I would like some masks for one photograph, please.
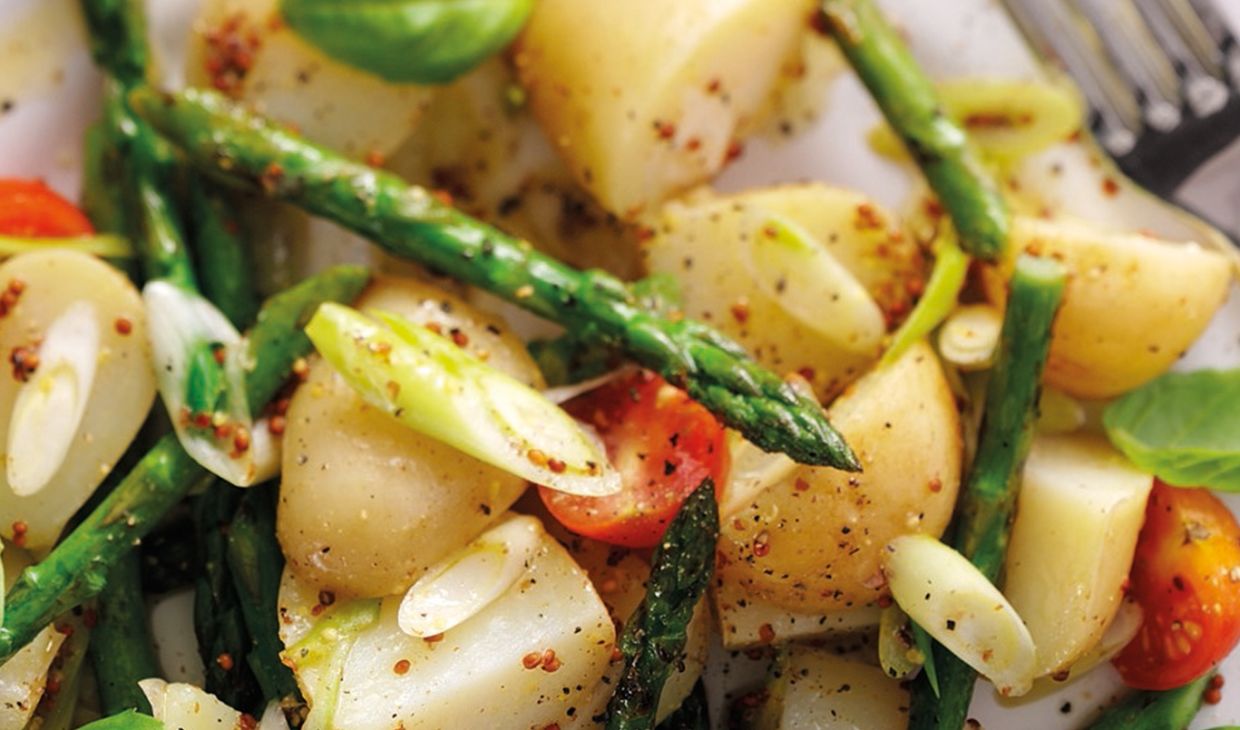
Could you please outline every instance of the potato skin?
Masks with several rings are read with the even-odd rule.
[[[1005,300],[1004,281],[1010,273],[1016,252],[1025,251],[1053,257],[1063,262],[1070,273],[1061,308],[1057,316],[1043,381],[1075,397],[1089,399],[1110,398],[1138,387],[1170,368],[1204,330],[1225,299],[1231,276],[1230,264],[1223,255],[1190,242],[1169,242],[1143,235],[1106,233],[1080,224],[1016,218],[1013,229],[1013,255],[996,276],[987,277],[987,293],[992,302]]]
[[[808,379],[820,399],[829,399],[862,374],[879,353],[850,352],[817,333],[785,311],[775,299],[762,294],[743,260],[747,237],[759,234],[771,214],[784,216],[805,228],[869,293],[890,322],[896,320],[911,307],[909,292],[924,274],[924,263],[915,243],[898,229],[893,218],[862,194],[817,184],[782,186],[726,196],[669,204],[651,224],[653,235],[642,247],[643,262],[647,273],[673,273],[681,283],[686,316],[702,319],[741,342],[761,364],[781,374],[799,372]]]
[[[933,351],[924,342],[910,348],[896,362],[863,378],[833,404],[828,413],[861,460],[864,472],[851,474],[828,468],[802,467],[789,479],[766,490],[721,527],[720,556],[730,575],[754,595],[784,608],[800,612],[819,613],[859,607],[879,599],[885,593],[880,564],[880,549],[897,536],[912,533],[941,534],[950,520],[960,480],[962,447],[958,414],[945,377]]]
[[[630,220],[675,192],[705,181],[725,163],[734,140],[753,124],[770,97],[783,65],[798,52],[814,5],[808,0],[629,0],[622,2],[585,2],[581,0],[540,0],[518,41],[514,60],[534,113],[578,180],[611,212]]]
[[[380,596],[402,592],[431,565],[485,530],[525,490],[526,482],[413,430],[368,404],[324,361],[317,361],[291,401],[286,418],[282,486],[277,519],[278,536],[291,569],[302,579],[347,596]],[[535,387],[542,387],[540,374],[520,343],[503,329],[498,320],[481,314],[462,300],[423,283],[405,279],[380,279],[359,299],[358,308],[394,311],[418,323],[437,323],[446,335],[455,330],[468,339],[467,349],[476,354],[487,353],[490,364]]]

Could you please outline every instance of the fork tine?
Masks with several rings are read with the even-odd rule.
[[[1182,121],[1177,75],[1174,69],[1158,47],[1150,31],[1132,5],[1111,0],[1077,0],[1077,6],[1088,20],[1111,58],[1121,73],[1137,91],[1143,107],[1145,120],[1151,128],[1162,131],[1170,131]]]
[[[1059,60],[1076,82],[1095,113],[1094,126],[1098,140],[1112,155],[1123,156],[1133,149],[1142,126],[1140,106],[1113,64],[1097,50],[1097,41],[1086,36],[1079,22],[1061,0],[1003,0],[1005,6],[1030,43],[1042,56]]]
[[[1186,0],[1134,0],[1154,37],[1182,79],[1182,96],[1196,116],[1204,117],[1219,111],[1228,101],[1228,90],[1223,80],[1222,51],[1217,47],[1201,19]]]
[[[1221,50],[1225,57],[1222,63],[1234,88],[1240,89],[1240,46],[1237,42],[1227,22],[1214,4],[1214,0],[1189,0],[1189,3],[1213,40],[1214,44]]]

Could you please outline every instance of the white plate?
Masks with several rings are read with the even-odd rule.
[[[0,0],[0,110],[11,104],[9,111],[0,111],[0,176],[42,177],[67,196],[76,197],[79,189],[80,142],[83,129],[98,114],[99,78],[91,64],[75,0]],[[820,180],[862,190],[897,210],[910,187],[906,171],[871,154],[861,137],[879,117],[871,101],[853,78],[844,78],[823,93],[830,95],[825,114],[816,125],[790,142],[750,141],[745,156],[718,180],[721,189],[736,190],[776,182]],[[1030,76],[1037,72],[1021,40],[995,0],[880,0],[906,32],[918,58],[936,77],[993,75]],[[998,706],[988,685],[979,685],[971,715],[993,730],[1047,730],[1079,728],[1096,707],[1123,690],[1113,671],[1106,666],[1055,695],[1015,709]],[[1181,367],[1240,366],[1240,288],[1233,286],[1233,296],[1201,342],[1186,357]],[[1219,162],[1198,176],[1187,196],[1240,227],[1240,175],[1237,161]],[[199,0],[148,0],[152,21],[160,33],[157,60],[173,57]],[[1222,667],[1228,682],[1222,704],[1204,709],[1193,728],[1208,728],[1240,719],[1240,654],[1236,652]],[[1079,206],[1074,212],[1106,223],[1121,217],[1131,228],[1140,211],[1131,207],[1089,209],[1075,194],[1066,197]],[[743,659],[726,659],[736,664],[727,683],[735,686],[741,681]],[[1240,2],[1225,0],[1221,4],[1240,26]],[[1234,510],[1240,510],[1240,497],[1227,499]],[[180,676],[184,667],[167,667],[171,675]],[[36,15],[44,22],[18,22]],[[182,651],[177,658],[182,661],[194,653]]]

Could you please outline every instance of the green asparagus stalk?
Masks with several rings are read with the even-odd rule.
[[[822,11],[831,34],[883,112],[890,125],[902,139],[950,216],[959,234],[962,248],[972,256],[989,261],[999,260],[1007,245],[1009,219],[1005,203],[962,129],[945,114],[931,82],[920,69],[908,49],[871,0],[822,0]]]
[[[857,471],[859,463],[838,433],[832,428],[819,404],[753,362],[740,346],[699,322],[662,317],[643,308],[625,284],[601,271],[580,272],[534,250],[532,246],[451,208],[424,189],[411,186],[391,174],[349,161],[249,112],[215,92],[195,89],[168,96],[141,87],[129,97],[136,110],[205,172],[332,219],[393,252],[480,287],[560,324],[588,341],[619,349],[680,387],[761,448],[786,453],[800,462]]]
[[[228,543],[231,524],[242,497],[242,490],[217,479],[193,504],[194,527],[200,559],[198,576],[195,582],[194,625],[199,651],[205,670],[205,689],[233,707],[247,709],[257,706],[261,695],[258,683],[245,659],[250,640],[243,613],[242,600],[234,587],[227,560]]]
[[[657,730],[710,730],[711,726],[709,718],[708,703],[704,685],[700,679],[691,692],[684,700],[679,708],[658,725]]]
[[[190,183],[190,217],[193,223],[193,244],[204,293],[237,328],[243,329],[251,325],[258,308],[251,267],[241,234],[241,224],[224,194],[206,181],[195,176]]]
[[[1086,730],[1185,730],[1196,716],[1203,702],[1203,695],[1214,675],[1211,671],[1196,680],[1175,689],[1164,691],[1143,691],[1135,693],[1120,703],[1108,709],[1089,726]]]
[[[123,85],[133,86],[145,82],[150,55],[147,40],[147,30],[142,0],[81,0],[81,5],[90,33],[92,56],[97,64]]]
[[[1015,507],[1020,472],[1032,438],[1042,371],[1049,351],[1051,327],[1062,296],[1065,278],[1063,267],[1051,260],[1021,255],[1013,273],[997,359],[988,384],[986,402],[977,454],[959,501],[955,521],[954,546],[994,583],[998,580],[1007,547],[1010,523]],[[939,688],[937,697],[924,673],[914,683],[910,713],[910,729],[959,730],[965,722],[976,678],[974,670],[937,643],[932,652]]]
[[[56,616],[98,594],[111,567],[148,533],[165,513],[194,487],[205,483],[210,475],[187,455],[173,434],[164,436],[105,499],[38,564],[26,569],[8,594],[8,605],[0,631],[0,664],[8,660]],[[366,269],[344,265],[316,275],[266,302],[248,341],[252,368],[246,382],[249,402],[256,413],[263,408],[287,378],[295,360],[310,351],[310,343],[300,328],[323,301],[349,301],[358,295],[369,279]]]
[[[713,575],[719,522],[714,483],[707,477],[685,501],[654,552],[646,596],[625,627],[619,642],[625,665],[607,708],[607,730],[632,730],[653,728],[655,714],[663,687],[684,650],[689,622]]]
[[[89,653],[97,680],[102,711],[107,715],[131,709],[146,713],[151,711],[150,704],[137,684],[141,680],[161,675],[154,653],[141,587],[140,566],[137,554],[131,551],[120,556],[107,574],[107,589],[100,592],[96,605],[97,623],[93,630],[89,648]]]
[[[264,700],[282,703],[300,702],[300,695],[294,675],[279,657],[284,647],[279,635],[278,617],[278,595],[284,560],[275,532],[276,486],[273,484],[247,489],[228,533],[227,557],[236,592],[241,598],[241,606],[251,643],[246,654],[246,662],[258,681]]]
[[[133,711],[127,711],[120,714],[98,720],[84,726],[79,730],[167,730],[164,724],[150,716]]]

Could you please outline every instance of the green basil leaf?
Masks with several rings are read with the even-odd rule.
[[[1189,373],[1168,373],[1115,401],[1104,412],[1103,422],[1111,442],[1140,468],[1153,473],[1169,485],[1189,487],[1207,487],[1224,491],[1240,491],[1240,369],[1227,370],[1206,370]]]
[[[281,11],[286,22],[307,41],[335,59],[393,82],[431,84],[446,83],[463,74],[510,43],[523,26],[533,6],[533,0],[281,0]]]

